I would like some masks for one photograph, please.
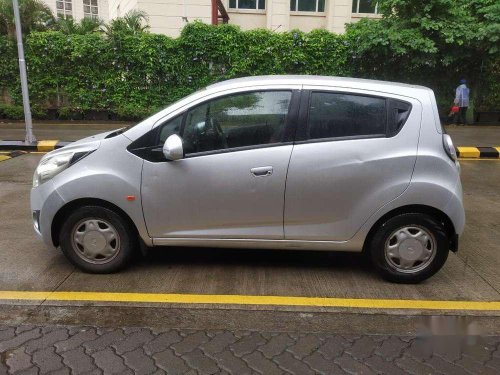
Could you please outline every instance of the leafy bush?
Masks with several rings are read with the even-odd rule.
[[[478,9],[482,3],[493,4],[494,0],[473,0],[465,17],[465,0],[460,0],[460,9],[452,9],[451,0],[428,0],[437,6],[438,19],[432,20],[433,8],[416,6],[420,16],[404,20],[388,16],[379,21],[363,20],[348,27],[346,34],[340,35],[323,30],[316,30],[306,33],[296,30],[280,33],[259,29],[244,32],[234,25],[213,26],[197,22],[187,24],[178,38],[123,28],[115,28],[112,33],[67,33],[60,31],[32,32],[26,37],[26,57],[31,101],[34,107],[33,117],[40,118],[58,110],[58,118],[73,119],[91,118],[93,113],[103,113],[123,119],[140,119],[192,92],[217,81],[243,76],[269,74],[308,74],[364,77],[424,84],[434,89],[444,107],[452,103],[457,80],[463,75],[473,82],[473,95],[481,101],[481,108],[498,108],[498,90],[499,72],[495,48],[487,43],[495,37],[474,26],[472,33],[460,27],[455,18],[464,16],[468,24],[483,17]],[[0,90],[18,105],[22,103],[15,42],[0,36]],[[411,13],[406,7],[415,0],[379,0],[382,7],[391,6],[402,14]],[[480,53],[478,47],[490,52]],[[449,32],[447,27],[459,28]]]
[[[500,2],[496,0],[427,0],[423,3],[419,0],[378,0],[379,8],[384,14],[381,20],[365,19],[347,26],[346,37],[350,45],[351,55],[350,63],[356,75],[364,77],[398,81],[424,85],[432,88],[438,96],[438,102],[445,103],[448,107],[453,101],[456,87],[462,77],[467,79],[476,103],[482,108],[500,108],[500,102],[491,98],[496,94],[492,86],[500,80],[500,72],[498,65],[500,54],[499,44],[500,38]]]
[[[15,120],[19,120],[24,118],[24,112],[23,107],[18,105],[0,104],[0,118],[5,118]]]
[[[109,36],[101,33],[67,34],[60,31],[32,32],[26,38],[26,57],[31,101],[40,109],[59,109],[59,118],[82,118],[90,111],[106,111],[117,114],[120,119],[136,119],[141,118],[198,89],[219,80],[241,76],[265,74],[314,74],[347,75],[347,47],[343,36],[319,30],[308,33],[293,31],[285,33],[276,33],[266,30],[241,31],[238,27],[230,25],[212,26],[197,22],[186,25],[179,38],[173,39],[164,35],[116,30]],[[14,44],[0,38],[0,52],[6,51],[0,58],[8,67],[0,67],[0,80],[17,103],[21,103],[15,48]]]
[[[133,105],[126,105],[116,109],[116,113],[118,120],[139,120],[148,117],[156,111],[150,109],[141,107],[137,107]]]

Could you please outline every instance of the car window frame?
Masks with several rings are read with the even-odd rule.
[[[293,144],[297,125],[297,118],[299,106],[300,94],[301,90],[283,87],[284,88],[253,88],[249,90],[228,93],[201,101],[185,109],[181,114],[183,117],[181,128],[180,137],[183,138],[186,123],[187,113],[190,111],[211,101],[219,100],[229,96],[242,95],[260,92],[291,92],[291,97],[286,116],[283,135],[281,140],[277,142],[255,145],[236,147],[200,152],[185,154],[184,157],[185,159],[205,156],[232,152],[236,152],[264,148],[276,147]],[[161,124],[155,128],[161,129],[164,124]],[[158,141],[161,130],[158,130],[157,139]],[[176,117],[175,116],[165,122],[165,124]]]
[[[345,90],[330,90],[326,88],[310,89],[303,89],[301,93],[300,108],[298,116],[298,126],[296,131],[295,144],[312,143],[351,140],[376,139],[385,138],[392,138],[398,135],[405,126],[413,108],[413,104],[407,100],[369,93],[356,92]],[[385,132],[383,133],[359,135],[335,137],[317,138],[312,139],[307,137],[307,132],[309,128],[309,116],[312,93],[339,94],[357,96],[370,97],[385,100],[385,110],[386,114],[385,119]],[[409,111],[404,123],[402,125],[396,133],[389,133],[389,119],[390,101],[392,100],[400,101],[409,105]]]

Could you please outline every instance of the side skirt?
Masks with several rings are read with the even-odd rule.
[[[305,250],[330,251],[338,251],[361,252],[363,247],[353,247],[352,241],[311,241],[289,240],[276,240],[254,239],[225,239],[203,238],[153,238],[153,246],[181,246],[204,247],[227,248],[270,249]]]

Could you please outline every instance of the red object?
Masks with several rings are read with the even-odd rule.
[[[459,107],[455,105],[453,107],[452,105],[451,112],[452,113],[458,113],[459,111]]]
[[[217,25],[218,23],[218,13],[217,0],[212,0],[211,3],[212,6],[211,11],[211,19],[212,25]]]
[[[126,197],[127,201],[133,201],[137,198],[133,195],[130,195]]]
[[[221,19],[223,24],[227,24],[229,20],[229,16],[222,1],[223,0],[211,0],[211,21],[212,25],[218,25]]]

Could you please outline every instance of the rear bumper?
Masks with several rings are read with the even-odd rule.
[[[450,238],[450,250],[456,253],[458,251],[459,245],[459,236],[457,233]]]

